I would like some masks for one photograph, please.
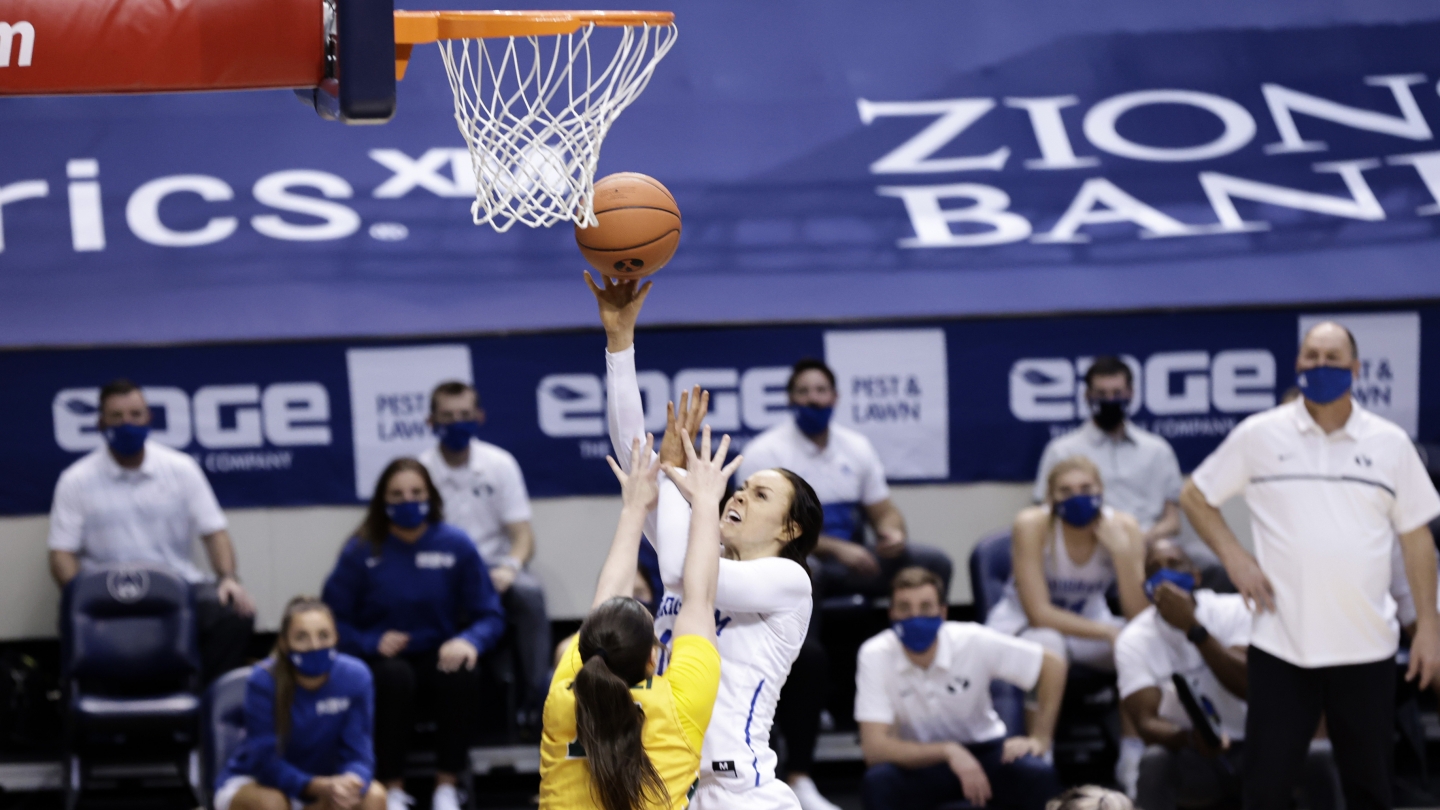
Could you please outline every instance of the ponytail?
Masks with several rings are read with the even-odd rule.
[[[653,620],[641,604],[629,597],[615,597],[593,610],[582,625],[577,643],[584,663],[573,683],[578,741],[585,751],[595,797],[604,810],[636,810],[649,806],[669,807],[667,787],[643,747],[644,711],[635,703],[630,686],[646,679],[654,639]]]
[[[296,682],[296,670],[289,658],[288,632],[295,616],[310,611],[320,611],[331,617],[332,625],[334,620],[329,606],[314,596],[298,596],[291,599],[284,610],[274,649],[271,655],[271,672],[275,687],[275,711],[274,722],[277,751],[282,754],[291,729],[291,718]]]
[[[772,468],[790,482],[793,492],[787,513],[790,535],[788,540],[776,556],[792,560],[797,563],[809,574],[807,560],[817,546],[824,522],[824,513],[820,500],[811,485],[795,472],[785,468]]]

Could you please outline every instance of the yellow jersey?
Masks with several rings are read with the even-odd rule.
[[[653,810],[682,810],[688,806],[698,775],[703,739],[708,726],[719,686],[721,663],[715,644],[700,636],[684,635],[674,640],[672,659],[664,675],[651,677],[632,687],[635,702],[644,710],[643,747],[668,790],[670,805]],[[578,652],[578,639],[571,643],[553,677],[544,708],[541,754],[540,806],[542,810],[600,809],[594,794],[585,752],[577,739],[573,680],[583,663]]]

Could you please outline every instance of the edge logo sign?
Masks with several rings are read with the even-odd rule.
[[[1225,435],[1239,420],[1231,417],[1210,418],[1212,413],[1246,415],[1276,405],[1277,366],[1273,353],[1265,349],[1233,349],[1210,353],[1204,350],[1154,353],[1142,360],[1131,355],[1120,355],[1134,376],[1134,396],[1128,413],[1134,418],[1143,409],[1155,418],[1148,429],[1168,438],[1198,435]],[[1075,358],[1021,358],[1012,365],[1009,376],[1009,400],[1011,415],[1024,422],[1070,423],[1087,417],[1084,376],[1095,358],[1086,356]]]
[[[203,450],[191,453],[207,472],[218,473],[288,469],[294,464],[293,451],[283,448],[331,445],[330,398],[327,389],[319,382],[292,382],[263,386],[252,384],[201,386],[191,395],[181,388],[164,386],[142,388],[153,415],[151,438],[181,451],[196,443]],[[63,451],[83,454],[104,445],[96,426],[99,409],[99,388],[66,388],[56,392],[51,406],[54,441]]]

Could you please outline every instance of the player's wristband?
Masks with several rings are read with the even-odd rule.
[[[515,557],[508,555],[499,559],[498,565],[509,568],[517,573],[523,571],[525,565],[522,561]]]
[[[1186,632],[1186,637],[1191,643],[1198,646],[1204,643],[1210,636],[1208,631],[1203,625],[1197,624]]]

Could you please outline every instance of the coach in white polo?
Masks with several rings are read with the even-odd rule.
[[[549,687],[549,670],[552,641],[543,585],[526,567],[534,554],[535,543],[530,502],[521,469],[511,452],[475,437],[486,417],[473,386],[452,380],[438,385],[432,393],[429,423],[439,439],[436,445],[418,457],[428,470],[445,503],[447,521],[463,529],[475,544],[501,597],[509,624],[514,628],[523,680],[520,723],[525,734],[538,733],[540,711]]]
[[[1302,340],[1296,366],[1301,399],[1246,418],[1198,468],[1182,493],[1182,507],[1202,538],[1216,551],[1238,589],[1257,609],[1248,656],[1249,705],[1243,793],[1245,808],[1287,808],[1321,712],[1325,714],[1348,810],[1391,807],[1394,657],[1399,639],[1395,603],[1390,594],[1392,544],[1400,537],[1406,575],[1416,600],[1417,624],[1408,676],[1425,688],[1440,668],[1440,620],[1436,613],[1436,555],[1428,522],[1440,513],[1440,500],[1410,440],[1398,426],[1361,408],[1348,393],[1359,363],[1354,337],[1338,323],[1326,322],[1313,327]],[[1256,555],[1242,548],[1219,512],[1220,504],[1243,491],[1250,510]]]
[[[121,378],[100,389],[98,427],[107,444],[83,456],[63,471],[56,485],[48,535],[50,570],[62,589],[84,569],[112,564],[145,563],[166,567],[190,583],[195,594],[203,677],[207,683],[229,670],[244,665],[254,619],[254,604],[236,577],[235,555],[223,513],[200,466],[188,455],[148,439],[151,414],[140,388]],[[197,535],[202,539],[217,580],[212,580],[195,565],[193,543]]]

